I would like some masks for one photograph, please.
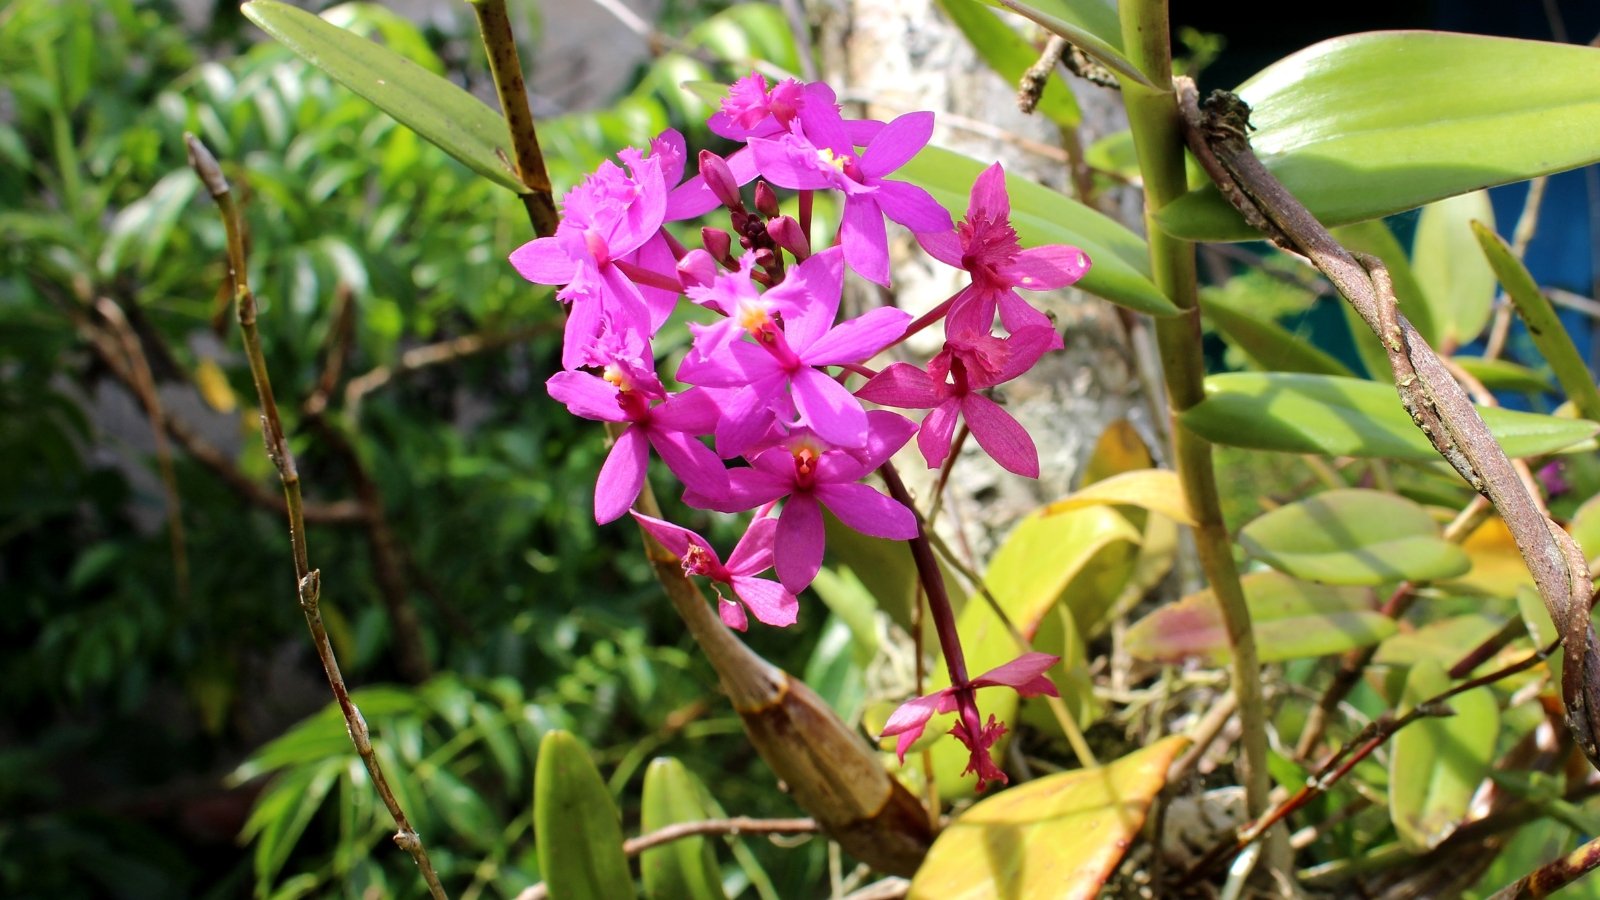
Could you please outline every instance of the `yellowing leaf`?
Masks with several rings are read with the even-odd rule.
[[[1463,590],[1499,598],[1512,598],[1521,586],[1533,584],[1529,570],[1503,520],[1496,516],[1484,522],[1461,544],[1471,561],[1471,569],[1464,575],[1445,583],[1444,587]]]
[[[977,900],[991,898],[1094,898],[1142,826],[1153,797],[1163,788],[1168,768],[1189,740],[1174,735],[1105,766],[1047,776],[1004,791],[971,807],[943,831],[915,876],[907,897],[912,900]]]
[[[1131,505],[1154,511],[1183,524],[1194,525],[1195,521],[1187,505],[1180,480],[1175,472],[1158,469],[1146,469],[1112,476],[1083,488],[1069,496],[1045,506],[1045,515],[1055,515],[1069,510],[1098,505]]]
[[[238,406],[238,402],[225,374],[213,359],[201,358],[194,372],[195,385],[202,398],[210,407],[218,412],[226,414],[234,412]]]

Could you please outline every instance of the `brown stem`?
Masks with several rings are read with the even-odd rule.
[[[1052,35],[1037,60],[1025,70],[1019,81],[1017,103],[1019,110],[1025,114],[1032,114],[1040,100],[1050,77],[1061,62],[1070,45],[1065,38],[1058,35]]]
[[[1600,866],[1600,837],[1587,842],[1564,857],[1549,862],[1492,895],[1491,900],[1530,900],[1549,896],[1561,888]]]
[[[528,100],[520,59],[506,10],[505,0],[470,0],[477,16],[493,81],[509,129],[516,174],[528,190],[521,195],[531,221],[540,237],[553,234],[559,220],[553,197],[553,190],[538,141]]]
[[[1526,562],[1546,608],[1563,636],[1564,658],[1562,692],[1569,730],[1592,763],[1600,766],[1600,648],[1588,616],[1592,588],[1585,558],[1573,539],[1544,515],[1467,397],[1433,349],[1398,310],[1392,284],[1382,262],[1370,257],[1357,258],[1339,244],[1256,158],[1248,142],[1248,108],[1234,94],[1213,93],[1202,116],[1192,80],[1179,79],[1187,142],[1224,195],[1255,225],[1286,248],[1305,255],[1335,286],[1384,344],[1403,406],[1440,454],[1476,490],[1486,496],[1500,514]]]
[[[433,897],[440,900],[447,898],[422,841],[394,795],[372,746],[367,724],[350,697],[320,613],[320,570],[309,567],[299,474],[281,422],[256,323],[257,311],[255,299],[248,283],[239,212],[226,181],[213,155],[193,134],[185,134],[191,164],[219,207],[228,239],[228,261],[237,317],[261,408],[263,435],[268,455],[277,470],[284,489],[298,601],[304,615],[321,665],[354,745],[375,788],[397,826],[394,842],[412,855]]]

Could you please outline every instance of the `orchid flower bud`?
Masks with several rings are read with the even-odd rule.
[[[778,199],[775,193],[765,180],[757,180],[754,197],[756,210],[767,218],[771,219],[781,215]]]
[[[779,216],[767,222],[767,233],[775,245],[791,253],[796,261],[803,261],[811,255],[811,249],[807,235],[795,219],[788,216]]]
[[[730,210],[740,210],[744,208],[738,184],[724,159],[708,150],[701,150],[698,159],[700,173],[708,187],[723,205]]]

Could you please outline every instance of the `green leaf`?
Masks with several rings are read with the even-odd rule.
[[[1004,791],[971,807],[941,832],[911,884],[907,900],[948,900],[952,898],[1095,897],[1139,832],[1152,800],[1165,784],[1167,768],[1189,742],[1182,736],[1171,736],[1105,766],[1050,775]]]
[[[1269,662],[1328,655],[1375,644],[1397,631],[1394,620],[1372,609],[1365,591],[1307,583],[1277,572],[1254,572],[1241,578],[1261,662]],[[1212,592],[1208,588],[1157,610],[1130,627],[1125,638],[1125,647],[1135,658],[1174,664],[1197,658],[1213,665],[1225,665],[1232,657],[1226,626]]]
[[[1085,486],[1067,497],[1049,504],[1043,510],[1047,516],[1091,506],[1133,506],[1157,512],[1179,523],[1193,525],[1195,521],[1182,491],[1182,485],[1176,472],[1152,468],[1119,473]]]
[[[1312,343],[1291,333],[1276,322],[1262,317],[1246,303],[1231,297],[1207,294],[1202,305],[1203,315],[1227,340],[1245,353],[1256,365],[1266,370],[1354,377],[1354,373],[1336,358]]]
[[[1470,222],[1477,220],[1493,227],[1493,209],[1486,191],[1473,191],[1430,204],[1422,210],[1413,244],[1412,265],[1430,309],[1435,333],[1422,332],[1432,345],[1446,349],[1472,342],[1489,322],[1496,285],[1495,275],[1479,250]]]
[[[1005,82],[1014,87],[1039,57],[1040,51],[992,12],[971,0],[937,0],[939,8],[961,31],[981,57]],[[1035,109],[1063,128],[1076,128],[1081,118],[1081,114],[1075,99],[1064,79],[1052,77],[1047,82]]]
[[[1014,12],[1036,23],[1049,32],[1062,37],[1118,75],[1124,82],[1148,88],[1152,87],[1150,80],[1124,56],[1113,34],[1120,35],[1120,25],[1114,12],[1096,0],[1035,0],[1025,3],[1020,0],[986,0],[994,5]]]
[[[1583,417],[1592,420],[1600,420],[1600,391],[1596,387],[1594,376],[1549,302],[1542,293],[1532,275],[1512,251],[1511,247],[1490,228],[1473,221],[1472,228],[1483,252],[1500,283],[1520,314],[1532,340]]]
[[[503,118],[463,89],[413,63],[393,51],[278,0],[250,0],[241,7],[248,18],[301,57],[481,175],[519,194],[527,192],[501,155],[510,138]]]
[[[620,815],[586,748],[570,732],[552,730],[541,740],[535,774],[534,805],[535,837],[540,870],[553,898],[620,898],[637,896],[622,847]]]
[[[1501,359],[1486,359],[1481,357],[1455,356],[1451,360],[1490,391],[1508,391],[1540,394],[1554,389],[1549,377],[1524,366]]]
[[[1406,413],[1391,385],[1350,378],[1293,373],[1228,373],[1206,377],[1206,399],[1179,416],[1184,426],[1215,444],[1285,452],[1429,462],[1440,458]],[[1477,411],[1507,454],[1516,458],[1560,452],[1593,437],[1600,429],[1595,423],[1482,406]]]
[[[1390,818],[1404,845],[1417,854],[1434,848],[1456,830],[1468,811],[1473,793],[1488,773],[1499,727],[1499,711],[1490,687],[1481,687],[1450,698],[1448,705],[1456,714],[1448,717],[1426,717],[1399,731],[1393,738],[1389,769]],[[1402,699],[1402,713],[1450,688],[1451,682],[1440,663],[1425,659],[1414,665],[1408,675]]]
[[[1441,665],[1454,663],[1469,649],[1477,646],[1500,630],[1504,623],[1502,618],[1482,613],[1471,613],[1433,621],[1412,631],[1396,634],[1383,642],[1373,656],[1374,665],[1411,666],[1424,661],[1432,661]]]
[[[1471,35],[1413,31],[1364,33],[1327,40],[1276,62],[1241,85],[1236,91],[1252,108],[1250,141],[1263,162],[1325,225],[1333,226],[1380,217],[1466,192],[1600,162],[1600,145],[1592,137],[1600,127],[1600,105],[1593,88],[1600,79],[1600,50],[1584,46]],[[1167,232],[1188,240],[1244,240],[1260,237],[1209,184],[1166,206],[1156,217]]]
[[[1007,174],[1006,179],[1011,205],[1012,223],[1025,247],[1062,243],[1080,248],[1091,258],[1091,268],[1076,287],[1134,310],[1160,316],[1177,314],[1176,308],[1149,279],[1148,251],[1142,239],[1104,215],[1060,193],[1021,176]],[[965,215],[972,185],[986,166],[977,160],[930,145],[899,171],[900,175],[926,189],[958,219]]]
[[[639,859],[645,896],[651,900],[721,900],[725,897],[710,841],[704,837],[691,837],[643,851]],[[641,830],[650,833],[673,824],[706,820],[711,817],[703,800],[705,788],[676,758],[660,757],[651,761],[645,773],[641,805]]]
[[[1376,585],[1403,580],[1432,581],[1463,574],[1471,568],[1471,560],[1460,546],[1440,538],[1437,525],[1422,507],[1395,494],[1365,489],[1331,490],[1258,516],[1240,531],[1239,542],[1246,552],[1279,570],[1307,580],[1336,584]]]

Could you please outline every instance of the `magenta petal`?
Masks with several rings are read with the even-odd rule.
[[[739,603],[720,596],[717,600],[718,611],[721,619],[728,628],[736,631],[743,632],[747,630],[748,622],[744,607]]]
[[[851,453],[869,470],[877,468],[902,448],[918,428],[917,424],[904,416],[884,410],[874,410],[867,413],[869,437],[865,451]]]
[[[838,324],[800,354],[807,363],[815,366],[863,363],[899,338],[912,319],[906,311],[890,307],[878,307],[861,316]]]
[[[917,445],[929,467],[934,469],[940,467],[950,452],[960,405],[958,399],[952,398],[929,412],[921,423],[917,438]]]
[[[1006,357],[1004,363],[992,379],[973,378],[972,383],[974,388],[988,387],[1011,380],[1031,369],[1046,352],[1059,347],[1061,338],[1052,325],[1028,326],[1013,331],[1012,335],[1005,339]]]
[[[733,576],[731,583],[733,590],[750,609],[758,621],[774,627],[786,627],[795,623],[798,616],[798,601],[795,595],[774,581],[744,576]]]
[[[786,502],[779,518],[775,554],[775,570],[782,585],[792,593],[798,593],[808,587],[820,569],[825,546],[825,531],[820,507],[815,498],[807,494],[792,494]]]
[[[1035,291],[1056,289],[1073,284],[1087,274],[1092,262],[1082,250],[1068,245],[1048,245],[1021,251],[1004,273],[1019,287]]]
[[[525,244],[510,254],[509,261],[525,279],[538,284],[558,285],[570,282],[576,273],[578,265],[559,245],[555,237],[538,238]]]
[[[669,522],[630,511],[637,523],[667,550],[680,558],[687,554],[692,543],[710,551],[710,545],[701,536],[687,529]],[[716,554],[712,550],[711,554],[714,559]]]
[[[991,220],[1000,221],[1008,219],[1010,214],[1010,207],[1003,167],[1000,163],[996,162],[979,175],[975,180],[971,191],[968,215],[970,220],[986,218]]]
[[[833,185],[830,177],[819,169],[824,165],[816,148],[796,137],[789,135],[777,140],[761,139],[750,139],[748,146],[751,151],[756,170],[769,181],[778,186],[800,190],[830,189]]]
[[[765,571],[773,565],[774,546],[778,523],[776,519],[764,515],[754,518],[730,555],[725,567],[733,574],[740,576],[753,576]]]
[[[722,405],[723,415],[715,431],[717,453],[725,459],[741,455],[766,433],[773,421],[772,403],[775,394],[781,391],[785,376],[781,374],[758,381],[734,392]]]
[[[571,370],[601,362],[592,358],[603,324],[601,300],[598,296],[576,296],[572,301],[564,328],[562,351],[562,367]]]
[[[661,430],[701,435],[711,434],[722,414],[720,407],[711,393],[701,388],[691,388],[683,392],[671,396],[664,402],[652,408],[650,412],[653,425]]]
[[[869,179],[880,177],[899,168],[916,155],[930,140],[934,125],[934,113],[927,111],[919,111],[902,115],[889,122],[874,138],[861,154],[860,169]]]
[[[1013,335],[1024,329],[1042,327],[1047,328],[1054,334],[1054,324],[1046,314],[1025,301],[1015,290],[1005,290],[998,293],[1001,320]],[[1048,349],[1061,349],[1064,345],[1059,334],[1055,334]]]
[[[797,409],[810,429],[828,443],[839,447],[856,448],[863,447],[867,440],[867,420],[865,411],[850,391],[817,369],[807,367],[796,371],[791,377],[791,394]]]
[[[583,372],[564,371],[556,373],[546,383],[547,391],[553,399],[564,404],[573,415],[592,420],[619,422],[627,419],[619,403],[620,391],[612,384],[596,376]]]
[[[1060,661],[1060,657],[1042,652],[1030,652],[984,673],[972,681],[974,687],[1007,686],[1020,690],[1026,686],[1037,686],[1041,678],[1048,688],[1039,692],[1054,696],[1058,695],[1054,686],[1043,674]],[[1028,693],[1023,696],[1033,696],[1037,694]]]
[[[940,231],[929,230],[915,233],[915,238],[925,251],[942,262],[959,269],[965,269],[962,244],[956,232],[952,230]]]
[[[1027,432],[1012,416],[991,400],[979,394],[970,394],[963,399],[962,411],[972,435],[985,452],[1006,470],[1025,477],[1037,478],[1040,473],[1036,447]]]
[[[840,304],[843,281],[843,251],[838,248],[829,248],[810,257],[791,270],[783,282],[765,293],[764,299],[779,304],[784,313],[784,333],[792,348],[798,352],[810,347],[832,327]]]
[[[840,226],[840,239],[846,261],[853,270],[868,280],[885,287],[889,286],[889,271],[886,228],[880,208],[870,195],[847,196]]]
[[[861,533],[893,540],[908,540],[916,537],[919,532],[916,516],[912,511],[897,501],[864,484],[819,484],[816,488],[816,495],[844,524]]]
[[[662,431],[652,427],[649,431],[650,442],[666,465],[685,486],[700,494],[715,495],[727,492],[727,474],[721,459],[709,448],[696,439],[682,433]]]
[[[883,181],[878,183],[875,197],[884,215],[914,232],[927,232],[942,233],[950,231],[954,226],[949,212],[921,187],[903,181]]]
[[[895,747],[899,760],[903,764],[905,754],[911,745],[920,738],[928,722],[939,709],[944,696],[948,694],[947,690],[925,696],[914,698],[900,705],[889,717],[880,737],[900,736]]]
[[[881,405],[907,409],[929,409],[941,403],[946,397],[948,387],[939,384],[926,372],[908,363],[896,362],[883,369],[856,392],[857,398]]]
[[[596,486],[595,503],[595,515],[597,523],[604,524],[621,517],[637,498],[643,485],[648,459],[649,443],[642,429],[637,426],[630,426],[618,438],[601,469]]]

